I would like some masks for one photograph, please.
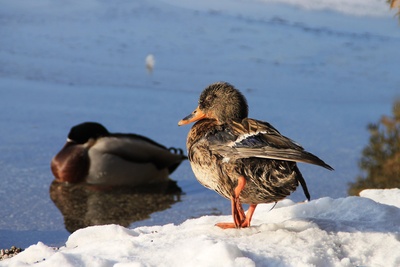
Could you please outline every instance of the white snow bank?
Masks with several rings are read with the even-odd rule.
[[[40,243],[31,246],[13,258],[0,262],[0,266],[85,266],[260,266],[400,266],[400,208],[378,203],[382,195],[386,203],[395,203],[400,193],[399,189],[392,190],[369,190],[362,193],[363,197],[350,197],[337,199],[323,198],[303,204],[297,204],[289,200],[282,201],[271,211],[271,205],[259,205],[254,216],[252,227],[245,229],[221,230],[213,225],[218,222],[231,220],[231,216],[205,216],[195,219],[190,219],[179,225],[166,224],[162,226],[142,227],[130,229],[115,225],[96,226],[78,230],[70,236],[65,247],[53,249]],[[374,201],[365,196],[373,196]]]
[[[364,15],[373,16],[384,16],[388,14],[389,6],[385,0],[350,0],[352,1],[344,0],[307,0],[303,1],[293,0],[261,0],[267,2],[272,2],[283,3],[297,6],[303,8],[311,10],[330,10],[351,15],[366,16]]]
[[[396,207],[400,208],[400,190],[396,188],[395,189],[377,190],[367,189],[369,190],[363,190],[360,194],[361,197],[369,198],[379,203],[396,206]]]
[[[394,14],[396,11],[390,12],[389,4],[384,0],[350,0],[352,1],[344,0],[304,0],[300,1],[296,0],[255,0],[251,1],[245,0],[222,0],[218,1],[206,0],[201,1],[189,0],[184,1],[178,0],[164,0],[165,2],[172,3],[179,6],[185,6],[192,9],[194,7],[202,9],[228,10],[234,10],[238,11],[237,7],[241,6],[242,10],[248,8],[244,5],[251,5],[252,3],[273,4],[282,4],[294,6],[302,9],[320,11],[332,11],[349,15],[362,16],[369,16],[378,17],[391,16],[388,14]],[[272,5],[268,5],[269,9]]]

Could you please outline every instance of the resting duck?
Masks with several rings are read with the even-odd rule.
[[[179,166],[181,162],[187,158],[183,153],[181,149],[167,148],[146,137],[134,134],[111,133],[101,124],[94,122],[85,122],[71,128],[66,143],[59,153],[51,160],[51,169],[57,181],[73,183],[84,182],[89,184],[114,186],[125,185],[136,186],[167,181],[169,175]]]
[[[301,162],[315,164],[330,170],[334,169],[316,156],[304,150],[301,146],[290,139],[280,134],[273,126],[266,122],[248,118],[248,107],[246,99],[241,92],[228,83],[218,82],[209,86],[201,93],[198,106],[190,115],[179,121],[178,125],[182,125],[197,121],[190,130],[187,139],[187,147],[189,160],[193,171],[198,181],[204,186],[215,191],[224,197],[231,200],[233,223],[218,223],[217,226],[224,228],[234,228],[249,227],[251,219],[257,204],[277,202],[290,194],[300,183],[308,200],[310,197],[305,181],[295,162]],[[247,214],[243,213],[242,202],[250,205]]]

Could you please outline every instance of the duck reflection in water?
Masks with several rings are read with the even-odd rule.
[[[63,216],[66,230],[71,233],[81,228],[95,225],[116,224],[127,227],[133,222],[147,219],[151,213],[167,209],[180,200],[181,189],[174,181],[170,180],[162,183],[132,187],[126,187],[100,188],[85,184],[72,184],[59,182],[55,180],[50,184],[50,197]]]
[[[95,122],[85,122],[71,128],[65,145],[51,161],[51,169],[55,179],[50,188],[50,196],[64,216],[67,230],[72,232],[79,228],[91,225],[115,223],[125,226],[134,221],[146,218],[150,213],[168,208],[172,203],[176,202],[176,194],[181,193],[181,189],[168,176],[187,158],[181,149],[168,148],[146,137],[134,134],[111,133],[102,125]]]

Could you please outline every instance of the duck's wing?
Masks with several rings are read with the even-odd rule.
[[[148,138],[144,138],[141,136],[121,134],[112,134],[112,135],[98,139],[91,149],[95,149],[102,153],[110,154],[128,161],[139,163],[152,163],[160,169],[167,168],[176,168],[176,165],[182,162],[187,157],[180,153],[176,153],[157,143]]]
[[[229,130],[224,131],[224,138],[217,138],[210,142],[210,149],[216,151],[226,158],[248,158],[253,157],[300,162],[313,164],[321,166],[330,170],[334,169],[316,156],[304,150],[304,148],[292,140],[280,134],[273,126],[266,122],[250,119],[245,119],[241,122],[233,122],[229,124]],[[220,140],[227,140],[224,142]]]
[[[134,140],[140,140],[146,143],[148,143],[158,147],[166,149],[166,148],[164,145],[160,144],[149,138],[145,136],[137,134],[129,133],[113,133],[109,135],[111,136],[121,138],[126,138]]]
[[[145,143],[145,144],[154,146],[162,149],[162,153],[156,156],[156,160],[157,158],[158,165],[163,166],[161,167],[167,166],[170,173],[174,172],[176,168],[180,165],[183,160],[189,159],[184,154],[183,150],[181,148],[171,147],[168,148],[161,144],[145,136],[137,134],[115,133],[111,136],[123,138],[122,137],[141,142]]]

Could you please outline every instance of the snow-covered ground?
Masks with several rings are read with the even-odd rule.
[[[0,0],[0,150],[0,175],[2,182],[0,189],[0,249],[15,245],[25,248],[40,241],[47,245],[33,246],[14,261],[34,262],[30,255],[34,254],[47,259],[53,254],[50,266],[65,261],[87,262],[93,260],[106,266],[127,261],[156,265],[161,258],[172,259],[182,248],[181,262],[197,261],[206,264],[218,250],[227,263],[267,265],[283,266],[298,262],[319,265],[380,265],[384,258],[391,259],[394,267],[399,255],[393,252],[383,253],[391,246],[398,246],[398,208],[385,206],[363,198],[346,198],[348,185],[359,173],[357,164],[362,149],[368,142],[367,124],[376,121],[384,114],[390,114],[394,98],[400,95],[399,54],[400,34],[398,21],[384,0],[350,1],[323,0],[291,1],[243,0],[195,1],[124,1],[76,0],[18,1]],[[251,117],[267,121],[334,167],[334,173],[309,165],[300,164],[314,201],[303,205],[295,205],[288,199],[269,212],[270,205],[258,208],[253,227],[242,231],[221,231],[212,226],[215,222],[230,219],[224,216],[203,216],[229,214],[230,206],[226,200],[198,184],[187,161],[172,176],[185,193],[180,202],[141,221],[131,222],[130,230],[114,226],[88,228],[70,235],[65,229],[63,216],[49,197],[49,188],[53,178],[49,169],[49,161],[61,147],[71,126],[84,121],[99,121],[113,132],[133,132],[145,135],[167,146],[184,147],[188,127],[178,127],[177,122],[194,109],[201,90],[209,84],[221,80],[228,81],[243,91],[248,99]],[[145,59],[150,54],[154,55],[155,65],[151,74],[146,70]],[[384,191],[367,197],[379,202],[384,198],[393,203]],[[300,190],[289,198],[295,202],[302,201],[304,197]],[[120,251],[102,249],[113,249],[118,235],[123,240]],[[68,237],[67,246],[56,253],[48,247],[64,245]],[[140,247],[140,238],[154,241]],[[94,249],[100,250],[104,258],[99,258]],[[393,215],[381,220],[390,211]],[[169,247],[158,253],[163,245]],[[385,245],[379,248],[378,239]],[[146,257],[159,254],[151,260]]]
[[[400,266],[400,244],[399,231],[400,211],[399,207],[400,189],[393,190],[370,190],[364,195],[376,199],[385,198],[385,205],[363,197],[351,197],[335,199],[323,198],[302,204],[296,204],[289,200],[282,201],[270,212],[271,205],[264,205],[255,213],[254,226],[246,229],[223,230],[212,225],[223,220],[231,220],[230,216],[205,216],[195,219],[190,219],[179,225],[170,224],[159,226],[146,226],[130,229],[116,225],[94,226],[76,231],[68,239],[65,246],[58,249],[47,246],[41,242],[31,246],[16,256],[4,262],[0,262],[0,266],[82,266],[241,266]]]

